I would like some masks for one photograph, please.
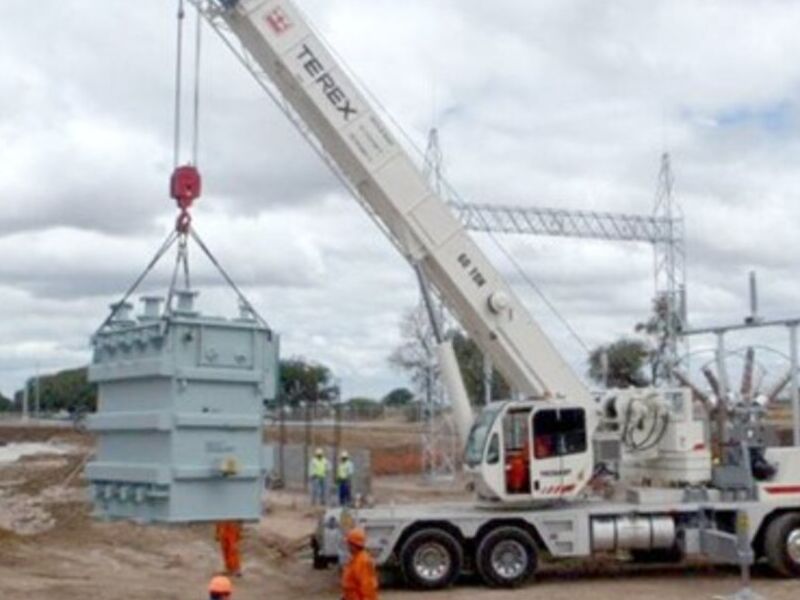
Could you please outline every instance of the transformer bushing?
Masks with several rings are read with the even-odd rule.
[[[204,316],[194,310],[195,291],[178,291],[175,310],[160,312],[161,298],[143,297],[143,314],[132,319],[130,304],[114,307],[114,317],[93,337],[94,355],[89,371],[90,380],[99,384],[98,412],[89,419],[89,427],[97,436],[96,456],[86,469],[86,477],[91,483],[95,517],[169,523],[259,519],[261,512],[261,497],[264,486],[264,462],[262,437],[264,400],[275,397],[278,367],[278,337],[244,308],[239,318],[229,319]]]

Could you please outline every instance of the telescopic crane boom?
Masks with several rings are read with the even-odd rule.
[[[421,172],[353,82],[290,0],[193,0],[215,28],[227,26],[307,126],[338,167],[410,262],[420,265],[449,308],[518,391],[533,397],[569,398],[572,403],[589,402],[588,390],[562,357],[507,284],[450,211],[445,202],[432,191]]]
[[[529,398],[585,409],[586,428],[590,434],[594,427],[594,412],[589,391],[444,202],[429,185],[420,169],[412,160],[354,82],[291,0],[190,0],[297,125],[320,154],[346,181],[347,185],[407,259],[437,291],[449,309],[516,390]],[[438,353],[462,442],[466,440],[473,423],[471,408],[464,392],[452,347],[447,343],[440,345]],[[588,448],[581,453],[586,464],[591,465],[591,452]]]

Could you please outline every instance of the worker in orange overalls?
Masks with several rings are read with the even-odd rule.
[[[216,539],[220,544],[226,571],[227,574],[240,577],[242,573],[241,568],[241,560],[239,548],[239,544],[242,534],[242,526],[240,521],[222,521],[216,524]]]
[[[209,584],[209,600],[229,600],[232,596],[232,585],[229,579],[224,576],[214,576]]]
[[[528,491],[530,479],[530,445],[527,440],[523,447],[515,453],[511,455],[508,461],[507,486],[509,493],[523,493]]]
[[[519,493],[523,491],[528,478],[529,468],[529,463],[524,453],[523,449],[510,456],[508,464],[507,485],[509,493]]]
[[[354,528],[348,533],[346,538],[350,553],[350,559],[344,568],[341,579],[342,595],[342,600],[378,600],[378,578],[373,559],[366,549],[366,534],[362,528]]]

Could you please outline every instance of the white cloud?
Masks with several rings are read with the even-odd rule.
[[[794,2],[730,0],[597,3],[591,0],[481,1],[300,0],[302,6],[351,67],[421,147],[432,121],[440,127],[449,178],[468,200],[649,213],[652,207],[659,156],[665,147],[671,151],[687,225],[691,309],[695,324],[738,318],[745,312],[746,271],[759,269],[764,314],[796,314],[798,209],[795,171],[800,157],[797,115],[800,85],[800,38],[795,33],[800,7]],[[175,215],[165,189],[171,166],[174,7],[159,1],[105,3],[102,12],[89,0],[6,1],[0,31],[0,171],[0,389],[9,394],[38,361],[43,368],[76,365],[87,358],[87,336],[153,253]],[[406,265],[219,41],[209,33],[204,40],[200,161],[206,190],[195,211],[198,230],[284,339],[283,351],[328,362],[342,379],[347,394],[380,394],[403,379],[387,367],[386,357],[397,342],[400,312],[416,301],[415,281]],[[629,331],[649,310],[652,270],[649,248],[558,240],[502,240],[589,345]],[[487,238],[478,239],[579,370],[584,353]],[[204,304],[210,312],[228,313],[234,306],[205,262],[194,262]],[[161,271],[151,283],[163,287],[168,273]]]

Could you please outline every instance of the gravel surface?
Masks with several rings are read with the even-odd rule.
[[[222,567],[211,525],[165,527],[99,522],[90,519],[84,482],[76,475],[92,448],[90,438],[38,431],[33,441],[68,450],[63,453],[38,454],[0,465],[0,579],[3,583],[2,597],[14,600],[169,600],[203,599],[207,581]],[[442,592],[423,593],[407,590],[387,580],[381,592],[381,599],[495,600],[540,598],[550,600],[617,600],[628,599],[685,600],[731,594],[739,588],[736,569],[716,569],[701,565],[686,567],[645,567],[606,560],[544,566],[534,582],[518,590],[489,590],[469,578]],[[339,599],[336,571],[313,571],[306,539],[314,527],[318,513],[310,509],[302,493],[282,492],[271,495],[267,513],[260,523],[245,528],[244,555],[245,576],[236,582],[235,600],[294,599]],[[435,502],[461,492],[452,489],[443,491],[421,485],[413,478],[378,479],[375,493],[382,498],[389,496],[406,500]],[[796,600],[800,595],[799,581],[777,579],[756,571],[753,588],[770,600]],[[13,442],[25,441],[26,436],[16,431]]]

